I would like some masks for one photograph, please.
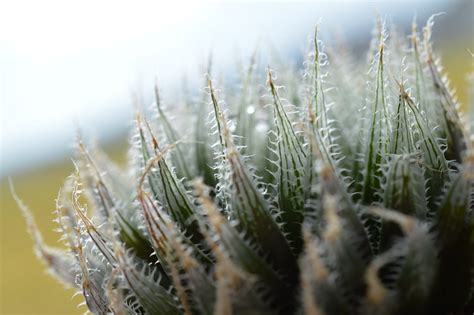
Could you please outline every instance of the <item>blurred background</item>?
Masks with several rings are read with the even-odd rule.
[[[146,105],[151,102],[153,83],[157,79],[164,97],[174,101],[183,90],[183,80],[197,93],[204,74],[202,66],[208,55],[212,54],[216,72],[235,72],[239,60],[246,60],[258,44],[264,64],[272,64],[269,50],[276,50],[280,56],[297,63],[301,58],[315,24],[320,20],[323,40],[341,32],[355,52],[367,47],[377,13],[407,32],[415,15],[421,26],[432,13],[446,12],[437,18],[434,31],[435,47],[441,57],[462,104],[467,104],[467,73],[473,69],[470,51],[474,53],[474,9],[472,0],[406,1],[305,1],[301,2],[279,1],[212,2],[196,1],[11,1],[0,2],[0,262],[0,314],[79,314],[85,310],[76,306],[82,301],[80,296],[73,298],[74,290],[66,290],[45,272],[33,253],[32,242],[26,232],[26,226],[9,192],[7,178],[11,177],[18,193],[32,209],[47,243],[54,245],[60,235],[53,232],[53,213],[57,192],[62,182],[73,170],[70,158],[75,132],[79,127],[85,138],[97,138],[117,161],[124,161],[126,144],[124,140],[133,116],[132,93],[140,93]]]

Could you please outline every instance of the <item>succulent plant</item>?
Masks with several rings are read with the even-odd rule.
[[[316,31],[303,71],[281,65],[282,79],[277,79],[272,69],[267,69],[266,91],[261,88],[263,70],[254,56],[242,75],[241,85],[230,84],[226,105],[208,71],[206,91],[193,102],[197,105],[175,108],[180,119],[172,120],[163,105],[157,89],[152,118],[139,111],[130,141],[129,168],[125,170],[115,165],[98,146],[85,146],[79,138],[74,173],[66,181],[57,198],[57,223],[67,249],[52,248],[44,243],[28,208],[16,197],[25,216],[39,255],[61,281],[80,290],[90,311],[96,314],[459,314],[474,310],[474,156],[472,134],[462,116],[430,42],[433,18],[429,18],[420,36],[415,22],[408,42],[393,29],[389,38],[383,22],[378,22],[368,55],[368,67],[341,46],[324,49]],[[277,83],[288,86],[284,91]]]

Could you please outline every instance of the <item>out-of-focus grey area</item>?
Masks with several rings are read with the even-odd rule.
[[[123,3],[111,1],[5,1],[0,4],[0,102],[1,106],[0,145],[0,177],[15,174],[45,163],[50,163],[69,155],[77,127],[87,136],[93,135],[104,142],[125,134],[133,116],[132,92],[143,95],[145,105],[151,102],[152,88],[156,76],[165,97],[172,106],[181,90],[184,77],[192,90],[199,91],[204,71],[202,66],[208,55],[212,53],[215,71],[223,76],[236,70],[238,60],[245,60],[258,44],[263,56],[270,56],[269,48],[274,49],[282,56],[299,60],[315,24],[320,21],[324,40],[341,32],[349,44],[358,49],[366,49],[376,15],[407,29],[415,14],[421,25],[433,13],[446,12],[436,19],[435,36],[438,41],[473,49],[473,0],[451,0],[427,1],[384,1],[273,2],[220,3],[159,1],[140,1]],[[272,64],[272,59],[264,57],[263,64]]]

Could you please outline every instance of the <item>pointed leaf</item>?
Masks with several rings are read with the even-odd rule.
[[[295,253],[300,253],[302,245],[301,226],[303,220],[303,214],[305,198],[304,184],[305,172],[306,154],[301,137],[298,137],[294,128],[283,105],[272,77],[270,68],[268,71],[268,83],[273,99],[274,116],[277,136],[276,142],[276,146],[278,161],[278,169],[275,173],[277,190],[279,214],[285,232]]]
[[[224,183],[229,186],[232,205],[232,219],[236,219],[239,230],[248,234],[252,242],[259,246],[277,270],[287,271],[287,276],[294,277],[293,271],[297,268],[296,260],[291,251],[287,240],[272,216],[270,212],[269,206],[262,193],[256,186],[251,174],[241,158],[240,154],[234,144],[224,115],[216,98],[211,81],[209,81],[210,92],[216,118],[217,127],[219,131],[219,140],[225,156],[224,162],[228,164],[230,174],[229,183]]]

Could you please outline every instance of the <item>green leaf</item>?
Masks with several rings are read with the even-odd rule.
[[[392,210],[376,209],[372,212],[381,218],[398,224],[404,235],[395,245],[375,259],[368,268],[367,275],[376,273],[385,288],[379,288],[379,299],[375,299],[374,285],[369,281],[368,297],[367,302],[380,309],[392,314],[425,314],[429,307],[432,288],[438,270],[437,259],[438,252],[432,238],[425,225],[413,218]],[[390,300],[381,303],[383,299]]]
[[[378,195],[381,185],[380,181],[382,157],[386,151],[386,145],[387,139],[385,138],[387,133],[389,134],[388,123],[388,118],[384,87],[384,34],[382,30],[380,37],[380,46],[375,61],[376,70],[375,83],[375,92],[373,104],[371,111],[371,118],[367,140],[365,156],[364,175],[362,190],[362,203],[366,204],[370,204],[379,200]],[[370,228],[378,229],[375,223]],[[377,243],[377,240],[373,240],[374,244]]]
[[[241,152],[243,155],[254,153],[256,144],[253,137],[256,122],[255,113],[256,109],[250,104],[253,99],[253,94],[252,86],[255,82],[256,61],[257,57],[257,50],[256,48],[251,56],[250,61],[243,78],[242,86],[239,97],[239,103],[237,108],[236,127],[235,134],[241,137],[242,143],[238,143],[243,146]]]
[[[390,143],[390,148],[388,153],[393,154],[408,154],[416,152],[415,142],[412,125],[410,120],[411,116],[407,110],[407,106],[405,97],[403,97],[403,91],[399,96],[399,100],[397,108],[393,125],[393,132],[391,136]]]
[[[210,149],[212,145],[213,140],[210,139],[209,131],[209,127],[207,123],[208,115],[209,113],[207,101],[208,93],[203,93],[201,98],[198,103],[196,114],[195,135],[195,149],[196,159],[197,175],[203,177],[207,186],[215,187],[217,183],[216,175],[212,167],[213,163],[213,151]],[[212,58],[209,58],[206,71],[209,76],[211,73]]]
[[[383,203],[386,208],[397,210],[404,214],[414,216],[421,220],[426,220],[427,208],[425,193],[425,186],[422,167],[420,166],[416,156],[404,155],[393,155],[388,163],[387,175],[385,177],[386,182],[384,186]],[[381,238],[381,251],[391,247],[396,239],[401,236],[401,231],[398,225],[391,221],[382,223]]]
[[[326,170],[323,174],[323,196],[324,200],[323,204],[325,215],[325,226],[322,236],[326,250],[327,258],[330,262],[330,266],[336,270],[338,285],[344,289],[342,295],[354,304],[352,296],[362,296],[365,290],[365,283],[363,274],[372,256],[368,233],[366,231],[363,223],[358,213],[360,211],[354,207],[349,197],[338,186],[337,179]]]
[[[122,215],[121,211],[117,209],[116,214],[116,219],[117,223],[120,228],[119,238],[126,243],[127,248],[133,248],[137,256],[143,259],[151,262],[155,262],[152,256],[153,252],[153,248],[151,244],[144,234]]]
[[[101,174],[95,161],[90,155],[83,144],[79,141],[79,146],[84,160],[88,162],[90,172],[82,175],[86,170],[80,172],[78,167],[76,178],[80,173],[85,179],[86,185],[86,189],[95,201],[94,209],[99,208],[108,220],[113,219],[104,224],[108,227],[110,222],[116,223],[119,233],[120,239],[125,242],[128,248],[133,248],[136,255],[145,260],[154,262],[151,256],[153,249],[150,243],[138,228],[139,223],[134,220],[130,208],[136,210],[129,200],[127,194],[118,194],[111,191],[105,182],[105,178]],[[73,198],[73,204],[76,211],[86,226],[87,230],[94,242],[103,241],[105,237],[99,236],[100,232],[86,216],[78,202],[79,196]],[[120,182],[120,176],[116,173],[109,182]],[[73,195],[79,191],[79,183],[76,181],[73,188]],[[106,249],[104,254],[112,264],[111,256]],[[106,174],[115,173],[108,165]],[[102,163],[106,165],[110,162]],[[98,242],[97,246],[102,245]],[[118,186],[118,183],[113,186]],[[121,198],[128,198],[124,200]]]
[[[164,131],[167,139],[168,143],[175,143],[177,144],[170,154],[172,159],[173,164],[175,167],[175,171],[178,178],[184,178],[190,180],[193,176],[190,170],[189,165],[186,161],[185,154],[184,155],[182,144],[179,144],[178,142],[180,138],[177,131],[173,127],[162,108],[159,93],[158,86],[155,86],[155,97],[159,118],[160,125]]]
[[[326,104],[326,100],[325,93],[323,87],[322,71],[321,67],[322,61],[320,49],[318,41],[318,26],[316,26],[314,34],[314,38],[313,42],[314,48],[314,54],[312,62],[311,85],[311,90],[312,102],[314,113],[316,117],[315,124],[317,129],[327,132],[326,128],[328,127],[328,109]]]
[[[414,82],[414,96],[416,100],[421,111],[425,112],[426,114],[424,118],[426,122],[431,115],[433,111],[427,108],[427,102],[429,90],[427,88],[427,82],[425,74],[424,75],[425,68],[421,60],[420,51],[419,41],[419,37],[417,31],[417,26],[415,17],[412,23],[411,46],[412,44],[411,50],[412,54],[411,54],[413,66]]]
[[[286,281],[266,260],[260,253],[259,250],[248,241],[244,239],[243,235],[236,230],[235,225],[230,223],[220,212],[216,205],[211,201],[204,185],[199,182],[195,182],[195,187],[198,198],[207,219],[210,224],[207,240],[217,257],[222,259],[223,255],[228,255],[231,261],[242,270],[256,277],[258,281],[264,284],[265,290],[271,293],[271,299],[275,301],[280,300],[279,304],[292,303],[293,296],[287,294],[291,286],[291,282]]]
[[[439,132],[443,138],[447,140],[447,149],[445,153],[447,160],[453,160],[459,163],[462,162],[462,157],[467,148],[467,142],[468,140],[467,131],[461,122],[457,109],[458,104],[456,102],[453,93],[448,87],[448,79],[442,75],[437,61],[434,55],[431,45],[431,31],[434,24],[434,20],[435,14],[429,18],[426,25],[424,28],[424,40],[427,57],[427,63],[431,76],[432,82],[436,95],[436,105],[438,105],[441,113],[441,129]]]
[[[384,60],[385,42],[385,35],[384,26],[380,24],[380,29],[377,34],[380,37],[379,42],[379,48],[374,58],[371,71],[375,71],[375,83],[373,99],[373,104],[370,110],[371,115],[365,147],[362,175],[361,196],[361,203],[365,205],[370,205],[376,202],[380,202],[380,197],[383,159],[388,149],[388,137],[390,130],[385,92]],[[369,234],[372,249],[375,254],[379,251],[380,239],[381,222],[369,214],[364,214],[364,222]]]
[[[191,290],[190,299],[196,304],[195,308],[199,310],[199,314],[212,315],[216,301],[216,292],[215,281],[212,276],[207,273],[205,268],[193,257],[191,249],[181,242],[178,242],[174,248],[175,252],[179,259],[181,267],[185,274],[183,277],[186,282],[186,286]]]
[[[216,295],[217,299],[214,310],[214,314],[245,314],[254,315],[275,314],[275,311],[271,311],[267,304],[263,300],[261,290],[256,283],[256,277],[241,270],[237,267],[224,255],[219,255],[216,265],[215,271],[216,283]]]
[[[297,270],[296,259],[292,253],[287,240],[272,216],[267,202],[256,184],[233,142],[227,123],[216,98],[211,81],[209,81],[210,92],[219,134],[219,139],[224,157],[224,162],[227,166],[229,171],[228,182],[224,182],[223,187],[229,191],[232,212],[231,213],[231,219],[236,221],[238,225],[238,230],[247,233],[252,243],[260,247],[263,252],[268,258],[276,269],[286,273],[285,276],[290,277],[290,282],[295,280],[295,276],[294,272]]]
[[[134,263],[131,258],[124,253],[123,249],[118,246],[115,246],[115,253],[118,259],[119,265],[127,285],[140,304],[149,315],[158,315],[165,314],[170,315],[177,314],[175,315],[181,314],[176,298],[172,293],[160,285],[159,281],[155,280],[156,276],[155,274],[156,270],[154,267],[145,265],[139,266]]]
[[[472,283],[472,278],[467,276],[474,270],[474,223],[470,209],[473,201],[474,181],[474,160],[471,155],[467,163],[456,176],[448,187],[434,218],[432,232],[437,235],[440,252],[439,258],[440,262],[440,270],[449,271],[439,273],[436,285],[436,291],[434,294],[434,299],[442,299],[445,306],[445,310],[461,309],[463,304],[467,302]]]
[[[161,203],[165,212],[169,214],[174,221],[178,223],[182,231],[186,231],[186,234],[192,239],[195,244],[199,243],[202,238],[199,232],[197,223],[194,217],[195,211],[195,206],[185,188],[183,183],[179,180],[174,172],[165,159],[164,156],[173,144],[169,145],[163,150],[159,148],[158,142],[151,132],[150,127],[149,130],[154,152],[154,158],[150,155],[145,136],[139,120],[138,122],[140,138],[143,157],[145,163],[147,167],[142,177],[141,184],[146,176],[155,199]],[[156,164],[156,169],[152,167]]]
[[[87,217],[84,212],[88,210],[82,208],[76,203],[75,207],[77,215],[79,216],[85,227],[85,229],[90,238],[101,253],[112,266],[116,266],[117,262],[116,258],[110,245],[111,241],[107,239]]]
[[[305,192],[304,188],[305,172],[307,157],[302,141],[302,137],[298,137],[294,128],[283,105],[272,77],[271,69],[268,69],[268,83],[273,99],[274,118],[276,129],[276,153],[278,160],[278,168],[274,175],[276,179],[276,190],[280,221],[284,231],[295,253],[300,253],[302,246],[301,227],[304,215]]]
[[[421,220],[426,220],[426,203],[424,183],[421,164],[420,166],[416,156],[404,155],[393,155],[388,164],[388,168],[386,177],[386,182],[384,190],[384,207],[397,210],[405,214],[415,216]]]
[[[428,206],[432,211],[436,206],[436,199],[441,193],[448,178],[448,164],[441,148],[436,139],[434,132],[429,127],[426,121],[422,118],[423,114],[419,110],[412,99],[401,84],[400,86],[401,95],[405,102],[405,103],[413,114],[416,129],[419,133],[419,138],[417,145],[421,150],[423,158],[425,180],[427,180],[427,192]]]
[[[109,313],[108,300],[103,287],[105,279],[105,275],[110,272],[110,268],[105,267],[103,263],[98,261],[98,258],[91,249],[91,246],[86,244],[85,246],[79,241],[76,251],[78,262],[81,272],[81,285],[84,297],[88,308],[95,314],[105,315]]]
[[[343,297],[340,289],[334,280],[334,276],[325,264],[324,260],[320,255],[319,251],[321,247],[316,238],[312,236],[308,227],[303,229],[305,249],[300,261],[302,293],[302,306],[305,314],[349,314],[351,311],[351,307]]]

